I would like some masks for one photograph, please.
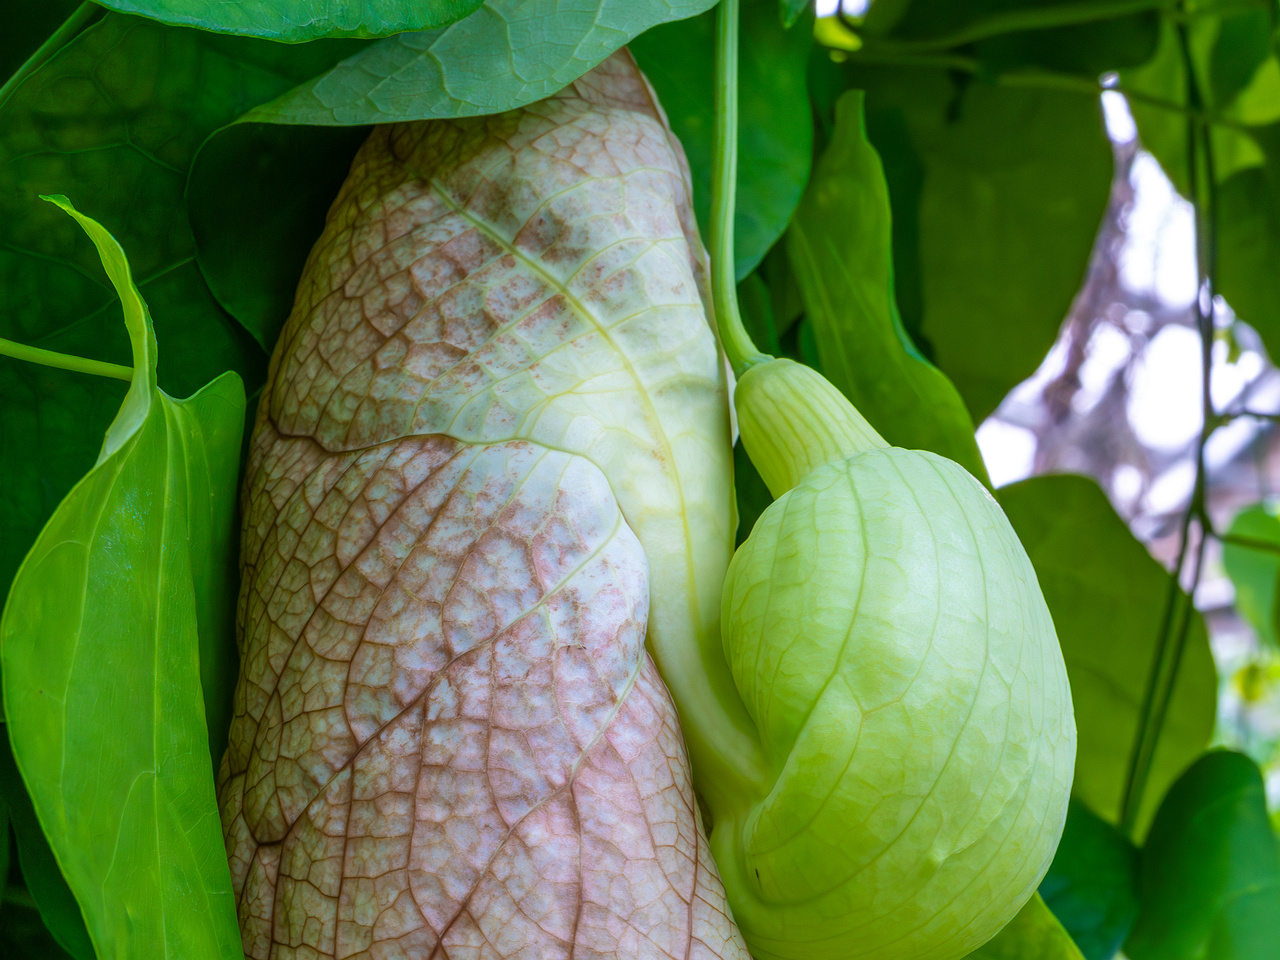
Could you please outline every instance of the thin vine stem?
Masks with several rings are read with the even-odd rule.
[[[133,378],[133,367],[64,354],[0,338],[0,355],[55,368],[121,380],[128,382]]]
[[[737,300],[734,243],[734,220],[736,197],[738,97],[739,0],[720,0],[717,14],[714,141],[711,199],[710,245],[713,305],[722,346],[736,375],[740,376],[752,366],[771,358],[760,352],[745,329]]]
[[[1179,549],[1150,672],[1147,679],[1121,803],[1121,829],[1132,835],[1136,830],[1158,743],[1172,698],[1194,614],[1194,596],[1203,568],[1205,546],[1212,528],[1207,509],[1207,473],[1204,452],[1209,437],[1219,421],[1212,404],[1210,376],[1212,367],[1213,305],[1217,266],[1215,169],[1209,125],[1190,113],[1204,113],[1204,102],[1195,73],[1186,24],[1179,21],[1177,29],[1187,82],[1188,186],[1195,217],[1196,253],[1196,323],[1201,342],[1201,394],[1202,424],[1195,455],[1196,474],[1192,497],[1181,523]],[[1189,585],[1185,594],[1180,586],[1190,556]],[[1198,527],[1195,549],[1190,551],[1193,519]]]

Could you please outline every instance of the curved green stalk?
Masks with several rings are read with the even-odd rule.
[[[132,380],[134,370],[128,366],[69,355],[31,346],[0,338],[0,355],[61,369],[122,380],[128,382]]]
[[[736,186],[737,149],[739,0],[720,0],[717,16],[714,146],[711,197],[710,247],[714,312],[722,346],[736,375],[740,376],[752,366],[771,358],[758,350],[744,327],[737,303],[734,248],[734,221]]]

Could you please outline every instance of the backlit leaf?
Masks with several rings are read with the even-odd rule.
[[[115,420],[107,430],[98,461],[55,510],[15,577],[0,625],[6,717],[17,766],[100,956],[229,957],[239,950],[231,888],[217,823],[205,699],[226,694],[203,669],[225,659],[207,648],[229,644],[227,589],[233,543],[234,489],[244,406],[243,388],[235,373],[227,373],[186,401],[173,401],[156,386],[156,337],[120,246],[101,226],[54,198],[88,233],[121,300],[133,348],[134,376]]]
[[[969,954],[966,960],[1085,960],[1077,946],[1042,900],[1037,892],[1010,922],[988,943]]]
[[[1253,548],[1245,542],[1223,542],[1223,566],[1235,589],[1235,608],[1263,641],[1274,646],[1277,642],[1277,609],[1276,598],[1280,568],[1280,519],[1273,508],[1265,504],[1256,504],[1236,513],[1228,530],[1228,536],[1256,542],[1258,546]]]

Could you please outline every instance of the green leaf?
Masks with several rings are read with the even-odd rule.
[[[707,10],[715,0],[575,0],[545,8],[519,0],[489,0],[476,13],[450,26],[430,31],[401,34],[377,41],[318,77],[250,113],[246,120],[292,124],[352,125],[498,113],[523,106],[557,92],[645,30],[657,24],[689,17]]]
[[[0,732],[0,797],[8,811],[17,844],[18,859],[25,884],[44,927],[61,948],[78,960],[94,960],[95,954],[81,912],[42,830],[14,759],[6,725]],[[26,939],[37,940],[37,931],[26,934]]]
[[[247,123],[230,125],[208,139],[192,164],[187,194],[187,203],[200,271],[220,304],[249,330],[264,349],[270,351],[291,308],[304,263],[324,225],[326,215],[368,130],[363,127],[301,127]]]
[[[760,516],[774,500],[766,484],[739,441],[734,445],[734,480],[737,515],[737,529],[735,537],[735,548],[743,543],[750,534]]]
[[[18,87],[0,109],[0,337],[78,356],[127,364],[130,351],[116,299],[91,246],[63,214],[36,199],[38,193],[70,193],[83,199],[90,213],[116,225],[133,256],[140,289],[156,311],[158,335],[166,347],[159,369],[159,384],[174,395],[187,395],[226,369],[237,370],[252,387],[265,378],[266,354],[218,304],[198,270],[184,195],[189,164],[200,143],[213,130],[331,64],[361,44],[355,41],[320,41],[295,48],[260,40],[223,37],[111,13],[80,34]],[[125,392],[122,383],[0,358],[0,447],[27,452],[0,462],[0,595],[6,592],[16,567],[58,502],[95,461],[101,438]]]
[[[1106,72],[1136,66],[1149,60],[1157,48],[1160,20],[1158,13],[1153,10],[1120,17],[1046,29],[1002,34],[985,39],[974,45],[974,52],[981,63],[982,69],[996,73],[1020,69],[1036,69],[1080,75],[1093,79]]]
[[[0,903],[0,953],[8,960],[64,960],[70,956],[49,933],[36,909],[28,904],[6,900]]]
[[[240,940],[214,795],[202,681],[201,666],[224,659],[200,648],[229,643],[227,608],[234,575],[226,563],[234,541],[234,493],[245,398],[239,376],[227,372],[187,401],[173,401],[157,387],[155,333],[120,246],[98,223],[74,211],[64,198],[51,198],[80,224],[92,240],[122,305],[133,353],[134,378],[106,437],[98,461],[57,508],[16,575],[0,624],[5,708],[14,754],[43,829],[78,903],[99,956],[227,957],[239,954]]]
[[[10,78],[45,42],[80,5],[79,0],[47,0],[37,4],[8,4],[0,16],[0,85]]]
[[[170,24],[195,27],[202,30],[241,35],[294,43],[329,37],[373,38],[443,26],[465,17],[481,6],[483,0],[378,0],[356,3],[344,0],[144,0],[101,0],[104,6],[126,13],[136,14]]]
[[[1218,290],[1241,318],[1258,330],[1271,356],[1280,356],[1280,277],[1273,267],[1280,252],[1280,123],[1254,130],[1255,142],[1261,147],[1264,165],[1237,171],[1220,185],[1217,195]]]
[[[1157,814],[1141,856],[1141,911],[1124,951],[1134,960],[1268,960],[1275,957],[1280,923],[1280,851],[1268,820],[1261,773],[1251,759],[1232,751],[1214,751],[1203,756],[1173,786]]]
[[[923,334],[932,346],[934,363],[954,382],[976,423],[990,414],[1012,387],[1036,370],[1052,344],[1085,275],[1095,236],[1108,200],[1113,161],[1096,100],[1077,93],[991,85],[930,70],[858,66],[850,72],[852,85],[867,90],[867,113],[900,110],[911,135],[911,144],[924,169],[919,198],[919,265]],[[889,169],[896,165],[897,156],[872,139]],[[908,313],[905,326],[914,329]]]
[[[1259,68],[1271,53],[1274,8],[1270,3],[1232,12],[1222,17],[1218,35],[1212,49],[1209,68],[1211,96],[1210,103],[1219,106],[1225,106],[1231,103],[1239,93],[1247,87]]]
[[[805,188],[812,158],[813,130],[805,76],[813,37],[807,21],[788,31],[780,26],[774,0],[746,0],[741,11],[739,98],[739,163],[734,226],[736,278],[741,280],[757,265],[782,234]],[[709,223],[713,120],[714,10],[696,18],[658,26],[637,37],[629,48],[655,89],[673,129],[683,145],[691,167],[695,211],[705,238]]]
[[[1132,535],[1095,482],[1081,476],[1040,476],[1000,489],[999,501],[1028,552],[1053,617],[1071,684],[1079,738],[1073,793],[1110,823],[1118,823],[1148,677],[1152,667],[1173,579]],[[1137,823],[1136,835],[1143,835],[1167,787],[1205,748],[1215,726],[1217,679],[1203,619],[1193,611],[1170,703],[1158,740]]]
[[[1274,646],[1278,643],[1276,594],[1280,575],[1280,518],[1275,507],[1260,503],[1244,508],[1232,519],[1227,536],[1240,539],[1235,542],[1225,541],[1223,545],[1223,566],[1235,589],[1235,608],[1250,625],[1261,640]],[[1254,548],[1241,541],[1256,541],[1260,548]]]
[[[967,960],[1083,960],[1080,951],[1037,892],[1027,902],[1019,912],[990,942],[969,954]]]
[[[863,93],[851,90],[837,103],[835,135],[822,157],[787,236],[789,255],[804,297],[807,318],[813,327],[823,371],[891,444],[912,449],[926,449],[957,461],[974,475],[989,483],[974,435],[974,425],[956,389],[941,371],[924,359],[905,332],[895,304],[889,197],[879,156],[867,140],[863,123]]]
[[[1137,889],[1137,852],[1132,843],[1115,828],[1092,812],[1085,804],[1073,797],[1055,858],[1039,888],[1039,894],[1078,946],[1086,960],[1112,960],[1131,928],[1138,910]]]
[[[778,0],[778,11],[780,20],[784,27],[788,28],[792,27],[809,6],[809,0]]]

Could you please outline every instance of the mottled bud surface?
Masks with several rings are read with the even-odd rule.
[[[732,539],[726,384],[704,308],[702,254],[693,223],[684,162],[646,83],[623,51],[551,99],[500,116],[377,128],[358,156],[308,264],[259,409],[245,488],[240,617],[243,666],[219,795],[246,953],[253,960],[444,958],[689,958],[746,960],[700,824],[676,712],[644,643],[672,674],[716,638],[719,590]]]

